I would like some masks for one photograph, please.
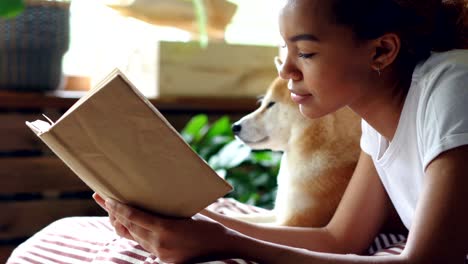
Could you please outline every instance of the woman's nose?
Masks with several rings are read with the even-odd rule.
[[[274,61],[275,63],[276,68],[278,72],[279,77],[286,80],[290,80],[290,79],[294,80],[298,80],[301,78],[301,74],[295,69],[287,62],[283,62],[279,57],[275,57]]]

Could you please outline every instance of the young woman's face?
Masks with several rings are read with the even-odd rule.
[[[371,69],[372,51],[367,42],[357,41],[353,38],[353,32],[349,28],[333,24],[329,16],[330,11],[327,5],[330,1],[314,0],[287,0],[280,12],[279,22],[280,32],[284,40],[287,55],[282,59],[283,63],[279,73],[282,78],[290,80],[289,85],[292,99],[297,102],[303,115],[312,118],[317,118],[335,111],[344,106],[356,103],[362,98],[366,89],[369,85],[373,74],[378,74]]]

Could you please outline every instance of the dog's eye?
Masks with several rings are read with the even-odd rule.
[[[267,108],[271,108],[274,104],[275,105],[276,102],[269,102],[267,106]]]

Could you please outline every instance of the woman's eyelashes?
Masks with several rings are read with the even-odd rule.
[[[306,59],[311,58],[317,54],[315,53],[303,53],[299,52],[298,55],[299,59],[300,58]]]

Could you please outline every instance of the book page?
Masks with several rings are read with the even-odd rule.
[[[37,121],[30,122],[26,121],[26,125],[38,135],[40,135],[43,133],[47,132],[52,126],[52,124],[42,120],[35,120]]]

